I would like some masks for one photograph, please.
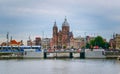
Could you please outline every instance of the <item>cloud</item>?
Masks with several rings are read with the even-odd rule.
[[[120,21],[120,1],[118,0],[77,0],[0,0],[0,26],[2,26],[0,29],[0,33],[2,34],[6,34],[7,31],[9,31],[13,34],[15,34],[16,38],[21,39],[26,39],[27,35],[27,34],[31,33],[34,36],[38,35],[42,35],[43,30],[49,37],[52,37],[52,29],[53,23],[56,19],[58,27],[62,27],[61,26],[64,20],[64,17],[67,16],[68,21],[71,27],[70,27],[72,32],[73,31],[75,35],[75,37],[79,33],[83,35],[85,34],[81,32],[87,32],[92,33],[96,32],[102,34],[102,32],[108,32],[112,33],[115,32],[119,33],[120,24],[119,19]],[[21,37],[19,36],[23,34],[25,34],[25,37]]]

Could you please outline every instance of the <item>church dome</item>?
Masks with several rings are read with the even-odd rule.
[[[63,26],[69,26],[69,22],[68,24],[66,17],[62,25]]]

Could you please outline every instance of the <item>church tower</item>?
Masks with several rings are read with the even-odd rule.
[[[65,19],[62,25],[62,46],[68,46],[69,38],[69,23],[67,21],[66,16]]]
[[[55,20],[53,28],[53,43],[54,45],[52,46],[57,47],[58,43],[58,28]]]
[[[70,32],[70,27],[68,22],[67,21],[66,17],[65,16],[64,22],[62,24],[62,30],[59,30],[58,32],[58,28],[56,22],[54,22],[53,31],[53,36],[51,44],[51,47],[58,48],[58,49],[63,48],[69,48],[70,46],[70,40],[73,39],[73,34],[74,33]]]

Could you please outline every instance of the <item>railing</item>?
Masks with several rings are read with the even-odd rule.
[[[105,51],[105,55],[107,56],[110,55],[114,55],[119,56],[120,55],[120,51]]]
[[[80,50],[44,50],[44,52],[51,53],[70,53],[68,52],[80,53]]]

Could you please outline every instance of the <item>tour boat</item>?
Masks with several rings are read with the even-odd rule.
[[[42,51],[41,46],[1,46],[0,49],[0,54],[8,54],[6,55],[1,55],[0,57],[6,57],[10,58],[14,57],[18,58],[16,57],[27,58],[43,58],[43,49]]]

